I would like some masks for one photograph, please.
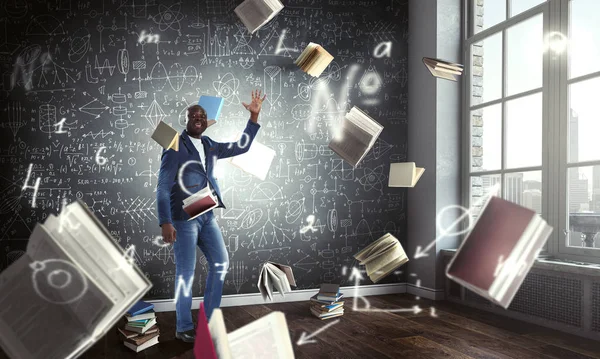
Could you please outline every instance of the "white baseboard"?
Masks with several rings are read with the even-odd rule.
[[[318,289],[310,289],[296,290],[286,294],[284,298],[276,292],[273,294],[273,301],[265,301],[260,293],[239,294],[231,295],[224,295],[221,302],[221,307],[225,307],[249,305],[264,304],[300,301],[308,301],[310,297],[317,293]],[[392,284],[377,284],[358,287],[358,295],[365,296],[393,294],[407,293],[407,283],[394,283]],[[162,300],[146,300],[154,305],[155,312],[175,311],[175,304],[172,298]],[[340,287],[340,291],[347,296],[351,297],[355,295],[355,286]],[[199,308],[202,297],[192,298],[192,308],[195,309]],[[423,294],[422,297],[429,298],[427,295]]]
[[[435,300],[445,300],[445,293],[444,289],[434,289],[420,286],[416,286],[415,284],[410,283],[406,283],[407,287],[406,292],[413,295],[428,299]]]

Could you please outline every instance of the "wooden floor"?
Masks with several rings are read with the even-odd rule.
[[[321,321],[311,315],[308,302],[283,303],[222,308],[228,331],[236,329],[275,310],[285,313],[294,347],[296,358],[473,358],[479,359],[492,358],[566,358],[570,359],[585,358],[600,358],[600,342],[590,340],[447,302],[435,302],[423,299],[418,300],[413,296],[405,294],[367,297],[373,308],[387,309],[410,308],[417,304],[424,310],[418,314],[399,312],[378,312],[352,311],[352,298],[346,300],[345,313],[339,322],[316,336],[317,342],[299,346],[295,345],[302,332],[312,333],[333,320]],[[137,354],[124,347],[115,328],[82,357],[96,359],[119,358],[193,358],[192,345],[175,340],[175,312],[157,313],[161,333],[159,345]],[[431,316],[432,305],[436,316]]]

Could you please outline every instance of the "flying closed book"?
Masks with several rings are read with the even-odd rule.
[[[311,42],[308,45],[300,55],[295,62],[295,63],[301,70],[314,77],[319,77],[328,65],[330,64],[334,57],[327,52],[323,47],[317,44]]]
[[[365,265],[367,274],[374,283],[376,283],[383,278],[402,265],[409,261],[403,248],[397,238],[388,233],[383,236],[362,250],[358,253],[354,255],[355,259],[359,260],[361,265]]]
[[[538,254],[541,250],[552,232],[552,228],[537,214],[532,210],[497,197],[492,196],[483,208],[476,222],[450,262],[446,271],[447,277],[480,295],[505,308],[509,306]]]
[[[346,115],[342,123],[341,132],[333,138],[329,144],[329,148],[354,167],[358,165],[371,149],[375,143],[383,128],[380,124],[370,117],[355,105]]]
[[[187,221],[192,220],[201,215],[214,208],[218,206],[218,199],[213,193],[208,184],[205,188],[199,191],[184,199],[183,204],[183,209],[190,217]]]
[[[276,0],[245,0],[233,10],[252,35],[253,34],[278,14],[284,7],[280,1]]]
[[[295,281],[291,267],[284,265],[271,262],[265,262],[261,269],[258,280],[258,287],[260,292],[265,300],[268,298],[272,301],[273,297],[272,291],[274,286],[283,297],[285,292],[291,292],[291,286],[296,286]]]
[[[416,167],[415,162],[404,162],[402,163],[391,163],[390,168],[388,187],[414,187],[426,169]]]
[[[202,95],[199,100],[198,104],[206,111],[207,117],[207,127],[208,127],[216,123],[219,117],[225,100],[221,97],[210,96]]]
[[[455,63],[448,62],[443,60],[423,57],[423,62],[434,77],[441,78],[453,81],[457,81],[456,76],[462,75],[463,69],[463,65]]]
[[[178,148],[179,143],[178,139],[179,135],[177,131],[167,124],[160,120],[151,137],[154,140],[165,149],[172,149],[178,152]]]
[[[254,176],[264,181],[266,178],[273,160],[276,154],[276,151],[256,141],[253,141],[249,150],[245,153],[230,158],[229,162],[233,165],[239,168],[245,172]],[[244,141],[243,137],[240,141]]]

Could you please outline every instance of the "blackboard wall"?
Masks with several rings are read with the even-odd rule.
[[[160,248],[151,242],[160,232],[156,216],[155,192],[161,149],[149,136],[160,119],[180,130],[185,126],[185,109],[203,94],[223,96],[226,101],[219,122],[205,133],[217,141],[229,140],[242,130],[249,116],[240,101],[250,101],[250,91],[258,87],[268,94],[259,122],[262,126],[256,140],[274,149],[277,153],[265,182],[245,174],[225,161],[219,161],[217,172],[227,209],[215,211],[230,254],[230,270],[226,277],[224,294],[255,293],[259,264],[266,260],[289,264],[294,269],[299,289],[318,287],[321,282],[337,282],[347,286],[351,267],[358,265],[351,255],[389,231],[406,244],[405,189],[387,188],[390,162],[406,161],[408,10],[406,1],[286,0],[283,12],[252,36],[232,12],[238,2],[229,0],[170,2],[147,0],[51,1],[30,0],[4,3],[0,28],[5,44],[0,47],[2,117],[0,139],[0,270],[20,256],[33,226],[61,208],[63,200],[82,199],[125,247],[136,246],[136,261],[154,285],[147,298],[173,298],[175,277],[174,255],[170,247]],[[328,149],[327,144],[344,115],[355,105],[366,111],[385,127],[375,146],[359,167],[352,169]],[[309,41],[321,44],[336,58],[319,79],[313,79],[292,63]],[[193,295],[202,296],[208,263],[199,255]],[[24,186],[30,164],[32,169],[28,185],[41,178],[36,204],[32,209],[33,190]],[[309,215],[315,215],[314,232],[298,233]],[[382,282],[404,282],[407,274],[396,272]]]

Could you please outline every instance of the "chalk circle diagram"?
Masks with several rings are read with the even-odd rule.
[[[4,4],[4,9],[6,13],[13,19],[18,19],[23,17],[27,14],[28,10],[27,2],[24,0],[7,0]]]
[[[304,207],[305,199],[304,195],[300,192],[295,192],[290,198],[287,202],[287,208],[285,216],[287,224],[295,223],[301,216],[305,209]]]
[[[61,35],[66,34],[62,22],[55,17],[50,15],[38,15],[32,19],[29,24],[26,31],[26,35],[37,35],[50,36]]]
[[[329,211],[328,209],[327,221],[327,225],[328,229],[332,232],[336,232],[337,231],[338,223],[338,219],[337,210],[335,209],[330,209]]]
[[[82,27],[75,32],[71,38],[69,50],[68,55],[69,60],[73,63],[76,63],[83,59],[89,50],[91,46],[90,40],[91,36],[88,30]]]
[[[238,79],[234,77],[232,73],[227,73],[222,77],[220,77],[218,81],[213,81],[213,87],[219,97],[222,97],[227,105],[234,104],[239,104],[240,102],[238,95],[239,81]]]
[[[264,213],[262,209],[258,208],[257,208],[247,213],[241,222],[240,226],[245,229],[249,229],[256,225],[262,218]]]
[[[48,302],[55,304],[67,304],[72,303],[82,298],[87,291],[88,287],[87,279],[76,266],[68,261],[59,259],[49,259],[42,261],[36,261],[30,264],[32,271],[32,281],[35,291],[40,297]]]
[[[272,201],[279,200],[283,199],[282,191],[279,186],[272,182],[263,182],[255,187],[250,196],[249,201]]]
[[[166,6],[162,4],[159,4],[158,14],[154,18],[153,16],[153,21],[158,25],[160,30],[163,31],[170,29],[180,32],[181,26],[180,22],[183,20],[184,16],[181,12],[181,3],[176,3],[169,6]]]
[[[198,74],[196,68],[190,65],[183,69],[180,63],[176,63],[172,64],[168,73],[166,68],[162,62],[158,61],[153,67],[150,73],[150,80],[151,84],[156,91],[162,91],[167,82],[174,91],[180,91],[186,83],[189,86],[194,85],[198,78]]]

